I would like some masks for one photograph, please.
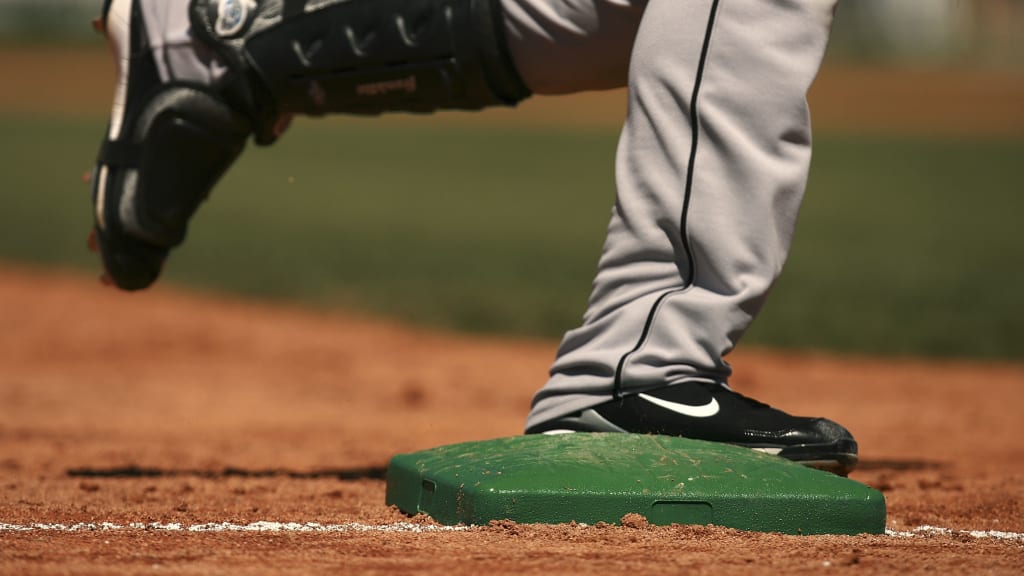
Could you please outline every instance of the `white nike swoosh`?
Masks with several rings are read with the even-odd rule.
[[[715,415],[719,412],[720,407],[716,399],[712,398],[709,403],[698,406],[678,403],[669,401],[644,394],[639,394],[640,398],[660,407],[686,416],[698,418],[707,418]]]

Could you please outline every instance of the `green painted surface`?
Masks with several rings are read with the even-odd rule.
[[[883,533],[885,524],[885,501],[881,493],[857,482],[744,448],[673,437],[625,434],[576,434],[556,436],[522,436],[452,445],[394,457],[389,465],[386,501],[409,514],[424,512],[443,524],[485,524],[491,520],[508,519],[523,523],[618,523],[628,512],[641,514],[654,524],[712,524],[746,530],[798,534],[836,534]]]

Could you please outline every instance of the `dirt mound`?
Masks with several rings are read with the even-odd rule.
[[[157,566],[179,572],[307,573],[311,571],[544,574],[620,570],[647,573],[805,571],[855,565],[864,574],[978,570],[1015,574],[1024,559],[1024,442],[1016,425],[1024,398],[1024,366],[837,357],[744,350],[733,357],[738,390],[798,413],[827,415],[849,426],[861,442],[863,464],[853,477],[883,491],[888,501],[890,536],[798,537],[746,533],[714,527],[654,527],[636,519],[625,526],[532,526],[503,522],[467,530],[435,530],[427,520],[409,518],[383,505],[383,469],[391,455],[441,444],[519,434],[532,393],[543,381],[556,344],[431,332],[349,315],[331,314],[158,289],[142,294],[124,295],[77,276],[5,266],[0,273],[0,573],[144,571]]]

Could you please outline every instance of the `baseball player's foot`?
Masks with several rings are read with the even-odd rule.
[[[786,458],[808,466],[830,471],[845,476],[856,466],[858,449],[856,441],[846,429],[833,421],[821,418],[795,417],[737,393],[724,384],[689,382],[622,397],[591,408],[531,427],[526,433],[556,434],[574,432],[621,432],[669,435],[739,445]]]
[[[89,243],[102,255],[106,280],[127,291],[146,288],[158,277],[169,250],[183,241],[189,219],[214,185],[240,153],[251,131],[249,120],[227,103],[215,86],[226,74],[226,68],[217,65],[209,52],[187,34],[188,0],[106,0],[101,17],[94,26],[106,35],[117,66],[115,92],[110,121],[92,177],[95,224]],[[171,20],[147,26],[146,18],[158,18]]]

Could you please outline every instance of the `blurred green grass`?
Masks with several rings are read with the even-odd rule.
[[[579,321],[585,305],[614,195],[612,168],[615,130],[447,125],[442,118],[405,124],[354,119],[299,123],[285,139],[270,149],[250,148],[194,220],[188,243],[172,257],[164,281],[190,287],[302,302],[312,306],[358,308],[407,321],[456,329],[556,337]],[[1024,139],[924,139],[817,134],[811,181],[790,263],[747,341],[765,345],[867,353],[1024,359],[1024,315],[1018,298],[1024,291],[1024,237],[1018,230],[1024,188],[1018,166],[1024,155]],[[90,220],[88,189],[79,178],[89,168],[103,124],[88,120],[0,116],[5,189],[0,196],[0,259],[65,266],[98,273],[98,265],[83,247]]]

